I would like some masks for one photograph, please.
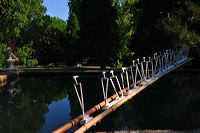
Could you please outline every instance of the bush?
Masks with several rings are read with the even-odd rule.
[[[0,67],[2,68],[4,66],[5,58],[4,53],[5,55],[6,45],[1,43],[0,44]]]
[[[34,58],[33,55],[34,50],[30,47],[27,45],[23,45],[25,46],[19,47],[17,48],[17,52],[20,58],[20,61],[21,65],[25,66],[26,67],[33,67],[38,65],[38,63],[37,59]]]

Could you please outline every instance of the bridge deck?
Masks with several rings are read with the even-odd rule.
[[[136,89],[132,89],[130,94],[126,96],[125,96],[118,101],[116,103],[106,110],[102,112],[96,116],[91,120],[87,123],[85,124],[76,131],[76,133],[79,133],[87,131],[89,128],[95,125],[99,122],[105,117],[122,105],[127,101],[131,99],[137,94],[146,88],[150,85],[152,84],[165,75],[174,70],[178,67],[193,59],[188,59],[183,62],[179,64],[173,68],[169,70],[164,72],[161,74],[159,74],[152,78],[147,80],[144,84]],[[54,131],[54,133],[62,133],[66,131],[75,125],[78,124],[83,117],[84,116],[80,115],[68,123],[66,124]],[[105,101],[103,101],[86,112],[85,114],[90,115],[99,110],[102,109],[103,106],[105,106]],[[109,102],[111,102],[116,99],[117,95],[115,94],[106,100]],[[123,88],[123,92],[127,92],[125,91],[129,89],[129,88],[125,88],[124,90]],[[130,85],[130,88],[132,88],[133,88],[134,84]],[[120,90],[119,95],[121,95],[121,91]]]
[[[138,88],[133,90],[130,94],[124,97],[115,104],[106,110],[95,117],[87,123],[85,124],[77,130],[76,129],[75,133],[82,133],[86,131],[91,127],[95,125],[97,125],[95,124],[101,121],[101,120],[112,112],[114,111],[126,102],[131,99],[140,92],[145,89],[150,85],[152,84],[162,77],[175,69],[180,66],[184,64],[190,60],[185,60],[187,61],[183,62],[175,67],[171,69],[170,70],[163,73],[153,78],[148,80],[144,85]]]

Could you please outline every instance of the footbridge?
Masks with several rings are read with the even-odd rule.
[[[90,128],[95,125],[112,112],[114,111],[126,102],[131,99],[140,92],[155,82],[162,77],[192,59],[188,58],[189,48],[180,48],[175,50],[167,50],[163,53],[156,53],[151,57],[146,58],[144,56],[142,60],[138,59],[132,61],[132,65],[128,67],[123,67],[121,70],[120,75],[115,75],[115,72],[113,70],[107,71],[102,72],[102,76],[101,80],[103,101],[86,111],[85,112],[82,84],[79,80],[79,76],[77,75],[73,76],[74,82],[74,89],[76,93],[82,111],[81,115],[75,118],[61,127],[54,131],[54,133],[61,133],[66,132],[75,125],[80,124],[80,128],[75,131],[75,133],[81,133],[86,131]],[[109,85],[111,85],[113,89],[114,94],[109,98],[108,95]],[[86,93],[88,92],[83,92]]]

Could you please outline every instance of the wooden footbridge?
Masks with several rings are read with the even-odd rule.
[[[78,124],[81,124],[80,128],[74,132],[77,133],[81,133],[87,131],[91,127],[95,125],[99,122],[105,117],[122,105],[127,101],[133,98],[137,94],[155,82],[160,78],[173,70],[191,60],[188,58],[189,48],[182,48],[174,50],[167,50],[163,53],[156,54],[151,58],[150,56],[147,60],[144,56],[142,61],[138,60],[133,60],[133,64],[129,67],[123,67],[120,76],[114,75],[114,70],[102,72],[103,76],[101,79],[102,87],[102,92],[104,100],[100,103],[96,105],[92,108],[86,111],[85,112],[84,105],[84,101],[82,87],[82,83],[77,81],[79,76],[73,76],[75,82],[74,84],[74,88],[78,98],[82,112],[82,115],[75,118],[66,124],[54,131],[54,133],[62,133],[67,131],[74,126]],[[107,96],[108,90],[108,85],[111,84],[115,94],[108,98]],[[98,114],[92,117],[93,113]]]

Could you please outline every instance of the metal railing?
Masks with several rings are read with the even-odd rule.
[[[167,50],[163,53],[159,52],[154,54],[153,57],[143,57],[142,60],[138,59],[132,61],[132,65],[128,67],[123,67],[118,79],[118,76],[114,75],[114,71],[112,70],[109,72],[104,71],[102,72],[103,76],[101,79],[102,90],[103,94],[103,99],[105,103],[105,106],[101,109],[105,110],[109,108],[116,103],[121,99],[126,96],[131,92],[146,84],[153,79],[170,71],[178,65],[188,60],[189,48],[178,48],[180,49],[172,50]],[[82,89],[82,85],[81,83],[77,81],[78,76],[73,76],[74,80],[75,81],[74,86],[82,112],[83,119],[82,119],[80,123],[84,124],[91,120],[93,118],[85,114],[84,109],[84,101]],[[117,95],[116,99],[110,102],[107,101],[109,88],[109,84],[111,84],[112,88],[113,88],[116,95]],[[110,73],[110,76],[106,77],[106,73]],[[127,88],[126,90],[123,88]],[[129,84],[132,83],[132,85]],[[137,82],[140,81],[139,83]]]

